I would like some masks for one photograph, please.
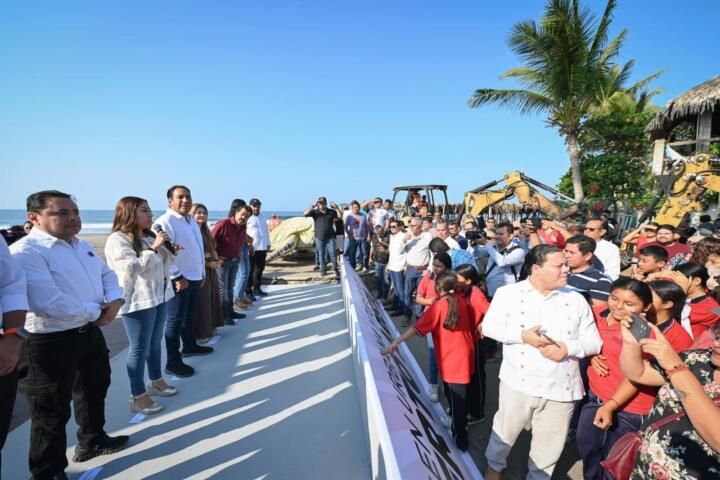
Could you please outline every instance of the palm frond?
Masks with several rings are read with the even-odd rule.
[[[468,107],[475,108],[489,104],[496,104],[505,107],[515,108],[519,110],[521,114],[526,114],[537,113],[550,110],[554,104],[553,100],[539,93],[527,90],[509,89],[477,89],[468,101]]]
[[[627,89],[634,93],[645,89],[649,84],[660,76],[665,73],[665,70],[660,70],[636,82]]]
[[[598,23],[592,44],[590,47],[591,56],[596,56],[607,42],[609,29],[613,16],[613,12],[617,5],[617,0],[608,0],[603,15]]]

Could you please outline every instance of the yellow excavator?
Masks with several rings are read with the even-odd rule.
[[[665,197],[665,201],[655,216],[655,221],[661,224],[669,224],[675,226],[680,226],[690,212],[702,210],[700,198],[706,190],[720,192],[720,159],[714,158],[709,154],[701,153],[687,157],[677,154],[665,157],[665,141],[656,141],[653,173],[659,176],[660,188],[657,194],[637,223],[641,223],[653,213],[658,202]]]
[[[563,220],[577,213],[581,207],[574,199],[566,196],[557,190],[527,176],[523,172],[515,171],[507,174],[501,179],[490,182],[473,190],[466,192],[464,199],[462,214],[469,214],[475,217],[484,214],[489,208],[497,205],[512,197],[516,197],[522,210],[526,212],[540,212],[557,220]],[[571,207],[563,208],[541,193],[538,188],[543,190],[569,203]],[[506,184],[500,188],[492,189],[502,183]]]

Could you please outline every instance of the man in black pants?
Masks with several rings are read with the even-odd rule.
[[[109,437],[105,431],[105,398],[110,382],[110,369],[107,346],[99,327],[113,321],[125,300],[116,276],[88,243],[76,238],[82,226],[78,207],[69,195],[58,191],[42,191],[29,196],[27,200],[28,219],[35,225],[30,234],[11,246],[12,255],[26,274],[29,311],[25,326],[29,334],[21,360],[19,388],[29,399],[31,418],[31,442],[29,452],[29,467],[34,479],[67,479],[64,471],[68,464],[65,451],[67,446],[65,426],[70,417],[70,401],[73,400],[78,440],[73,461],[83,462],[100,455],[110,454],[121,450],[128,441],[128,436]]]
[[[269,230],[266,219],[261,213],[261,203],[259,199],[253,198],[249,203],[253,211],[253,215],[247,220],[247,235],[253,239],[250,257],[250,273],[246,287],[246,292],[249,295],[267,296],[267,293],[261,290],[262,276],[264,270],[268,250],[270,249],[270,241]]]
[[[19,359],[24,337],[22,330],[24,324],[26,312],[28,308],[27,301],[25,276],[23,271],[11,256],[4,239],[0,237],[0,327],[3,331],[0,335],[0,452],[3,447],[8,433],[17,391],[18,379],[18,371],[16,367]],[[0,456],[0,472],[2,466]]]

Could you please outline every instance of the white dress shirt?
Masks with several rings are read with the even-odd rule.
[[[70,243],[53,236],[35,227],[28,235],[11,245],[10,252],[26,274],[29,311],[26,318],[25,329],[32,333],[47,333],[67,330],[81,327],[98,319],[101,313],[100,304],[123,298],[123,292],[118,283],[116,275],[96,253],[90,244],[74,237]]]
[[[620,252],[618,247],[609,241],[603,239],[596,243],[596,248],[593,254],[602,262],[604,269],[604,273],[610,277],[614,281],[620,276]]]
[[[481,326],[484,335],[503,343],[503,356],[499,378],[510,387],[525,394],[550,400],[566,402],[582,399],[584,392],[578,362],[582,358],[599,353],[602,342],[591,310],[586,300],[580,294],[565,287],[551,292],[548,296],[544,296],[530,284],[529,280],[498,288]],[[539,324],[553,340],[565,342],[568,350],[568,356],[558,363],[543,357],[537,348],[522,342],[522,332]]]
[[[175,262],[170,272],[171,279],[182,277],[191,281],[198,281],[204,279],[205,269],[205,257],[202,236],[199,226],[191,215],[184,216],[169,208],[165,213],[156,220],[155,224],[160,225],[170,238],[171,242],[182,247],[176,256]]]
[[[267,222],[262,214],[258,215],[252,215],[247,221],[247,235],[253,239],[253,246],[255,251],[264,251],[269,250],[271,245],[268,225]]]
[[[389,251],[389,260],[386,268],[388,271],[397,272],[403,272],[406,264],[406,257],[403,239],[406,232],[400,231],[390,236]]]
[[[460,249],[460,246],[458,242],[454,239],[452,237],[448,236],[444,241],[448,246],[451,249]]]
[[[489,257],[486,267],[486,283],[489,297],[494,297],[497,289],[505,285],[514,284],[519,276],[525,256],[525,251],[521,248],[514,245],[510,245],[501,251],[498,251],[496,246],[487,242],[483,247],[476,252],[475,257],[480,258]],[[512,252],[506,252],[512,248]]]
[[[403,238],[404,250],[406,254],[406,261],[407,265],[419,267],[428,265],[431,257],[430,256],[429,244],[433,237],[426,232],[422,232],[419,236],[415,237],[410,234],[411,238],[406,242],[404,240],[404,233]]]
[[[112,232],[105,242],[105,257],[109,267],[116,273],[120,285],[123,289],[125,302],[118,313],[123,314],[151,308],[161,304],[174,297],[174,293],[170,279],[170,271],[175,257],[163,247],[158,248],[157,253],[149,249],[152,244],[150,238],[146,237],[141,240],[144,249],[137,255],[129,238],[121,232]]]
[[[3,324],[2,316],[4,312],[9,312],[23,310],[28,311],[26,280],[24,272],[11,255],[4,238],[0,237],[0,328]]]

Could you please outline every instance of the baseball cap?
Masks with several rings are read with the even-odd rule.
[[[260,200],[256,198],[252,198],[249,202],[250,205],[261,205],[261,204]]]

